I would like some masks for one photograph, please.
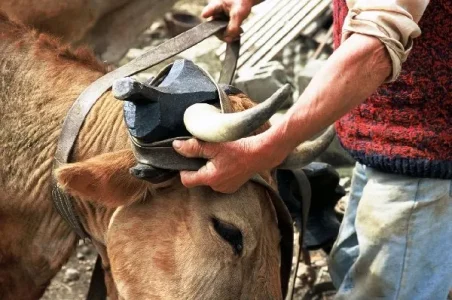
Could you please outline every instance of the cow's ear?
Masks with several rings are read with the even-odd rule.
[[[85,161],[68,164],[59,168],[55,172],[56,178],[60,187],[71,195],[110,207],[117,207],[123,205],[128,205],[142,198],[146,192],[148,187],[145,181],[137,179],[129,173],[129,169],[135,164],[135,159],[131,150],[121,150],[121,151],[99,155]]]

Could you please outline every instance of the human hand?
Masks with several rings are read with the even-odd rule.
[[[237,190],[255,174],[265,170],[269,170],[278,164],[278,156],[270,151],[262,151],[261,143],[259,139],[254,136],[252,137],[244,138],[237,141],[224,143],[209,143],[200,141],[196,139],[192,139],[185,141],[177,141],[173,142],[174,149],[180,154],[187,157],[202,157],[208,159],[207,164],[197,171],[180,171],[182,183],[188,188],[203,185],[210,186],[213,190],[224,193],[232,193]]]
[[[229,16],[230,20],[223,37],[226,42],[231,42],[239,37],[241,31],[240,26],[243,21],[251,12],[251,8],[254,4],[255,0],[211,0],[207,6],[204,9],[202,13],[202,17],[207,18],[225,14]]]

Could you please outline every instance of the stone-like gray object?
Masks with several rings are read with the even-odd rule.
[[[77,269],[69,268],[68,268],[65,273],[64,276],[64,281],[66,282],[70,282],[77,281],[80,277],[80,273]]]
[[[235,86],[244,92],[254,101],[259,103],[264,101],[280,88],[290,82],[287,76],[284,66],[280,63],[276,61],[272,61],[261,67],[255,72],[249,73],[242,71],[234,83]],[[290,96],[282,107],[285,107],[293,103],[292,98],[294,97]]]
[[[77,259],[80,260],[85,260],[86,258],[84,254],[79,252],[76,254]]]

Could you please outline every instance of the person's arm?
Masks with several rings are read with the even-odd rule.
[[[283,117],[283,121],[272,127],[264,133],[262,138],[268,144],[264,146],[277,145],[282,148],[282,154],[276,156],[280,158],[286,156],[298,145],[337,120],[359,104],[373,93],[385,80],[391,74],[391,60],[383,44],[376,38],[358,34],[354,34],[341,45],[333,54],[327,62],[325,67],[318,72],[298,100]]]
[[[203,157],[209,159],[206,165],[197,172],[180,172],[182,183],[188,187],[203,185],[211,186],[216,191],[228,193],[236,191],[240,186],[256,173],[270,169],[280,164],[295,147],[338,119],[367,98],[385,81],[390,81],[395,79],[412,46],[412,39],[419,35],[420,31],[417,25],[430,0],[346,0],[350,10],[343,28],[343,42],[328,60],[325,67],[317,73],[299,99],[279,123],[260,135],[241,139],[234,142],[214,144],[201,142],[195,139],[184,142],[178,140],[172,145],[181,154],[188,157]],[[252,0],[213,0],[217,3],[247,3]]]
[[[216,144],[201,142],[193,139],[183,143],[175,143],[175,149],[183,155],[190,157],[204,157],[209,159],[208,163],[197,172],[181,171],[181,177],[183,184],[189,187],[200,185],[208,185],[218,192],[230,193],[235,191],[254,174],[277,166],[299,144],[330,124],[367,98],[391,74],[391,61],[388,54],[383,45],[378,39],[363,35],[357,34],[350,37],[329,59],[325,67],[316,74],[300,98],[286,114],[282,122],[259,135],[242,139],[234,142]]]
[[[285,117],[286,122],[270,129],[268,139],[270,143],[278,141],[278,136],[297,136],[290,131],[299,131],[299,138],[289,142],[289,148],[310,137],[324,127],[343,115],[370,95],[384,81],[392,81],[396,79],[400,72],[402,64],[406,59],[412,48],[413,40],[421,34],[418,24],[430,0],[346,0],[350,9],[343,27],[342,45],[329,59],[326,67],[317,74],[300,98],[300,103],[296,103]],[[304,124],[309,124],[309,128],[306,129]],[[350,97],[346,102],[343,97]]]

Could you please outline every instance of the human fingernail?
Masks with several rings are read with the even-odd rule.
[[[182,146],[182,142],[180,140],[177,140],[173,141],[173,147],[177,149],[181,148]]]

